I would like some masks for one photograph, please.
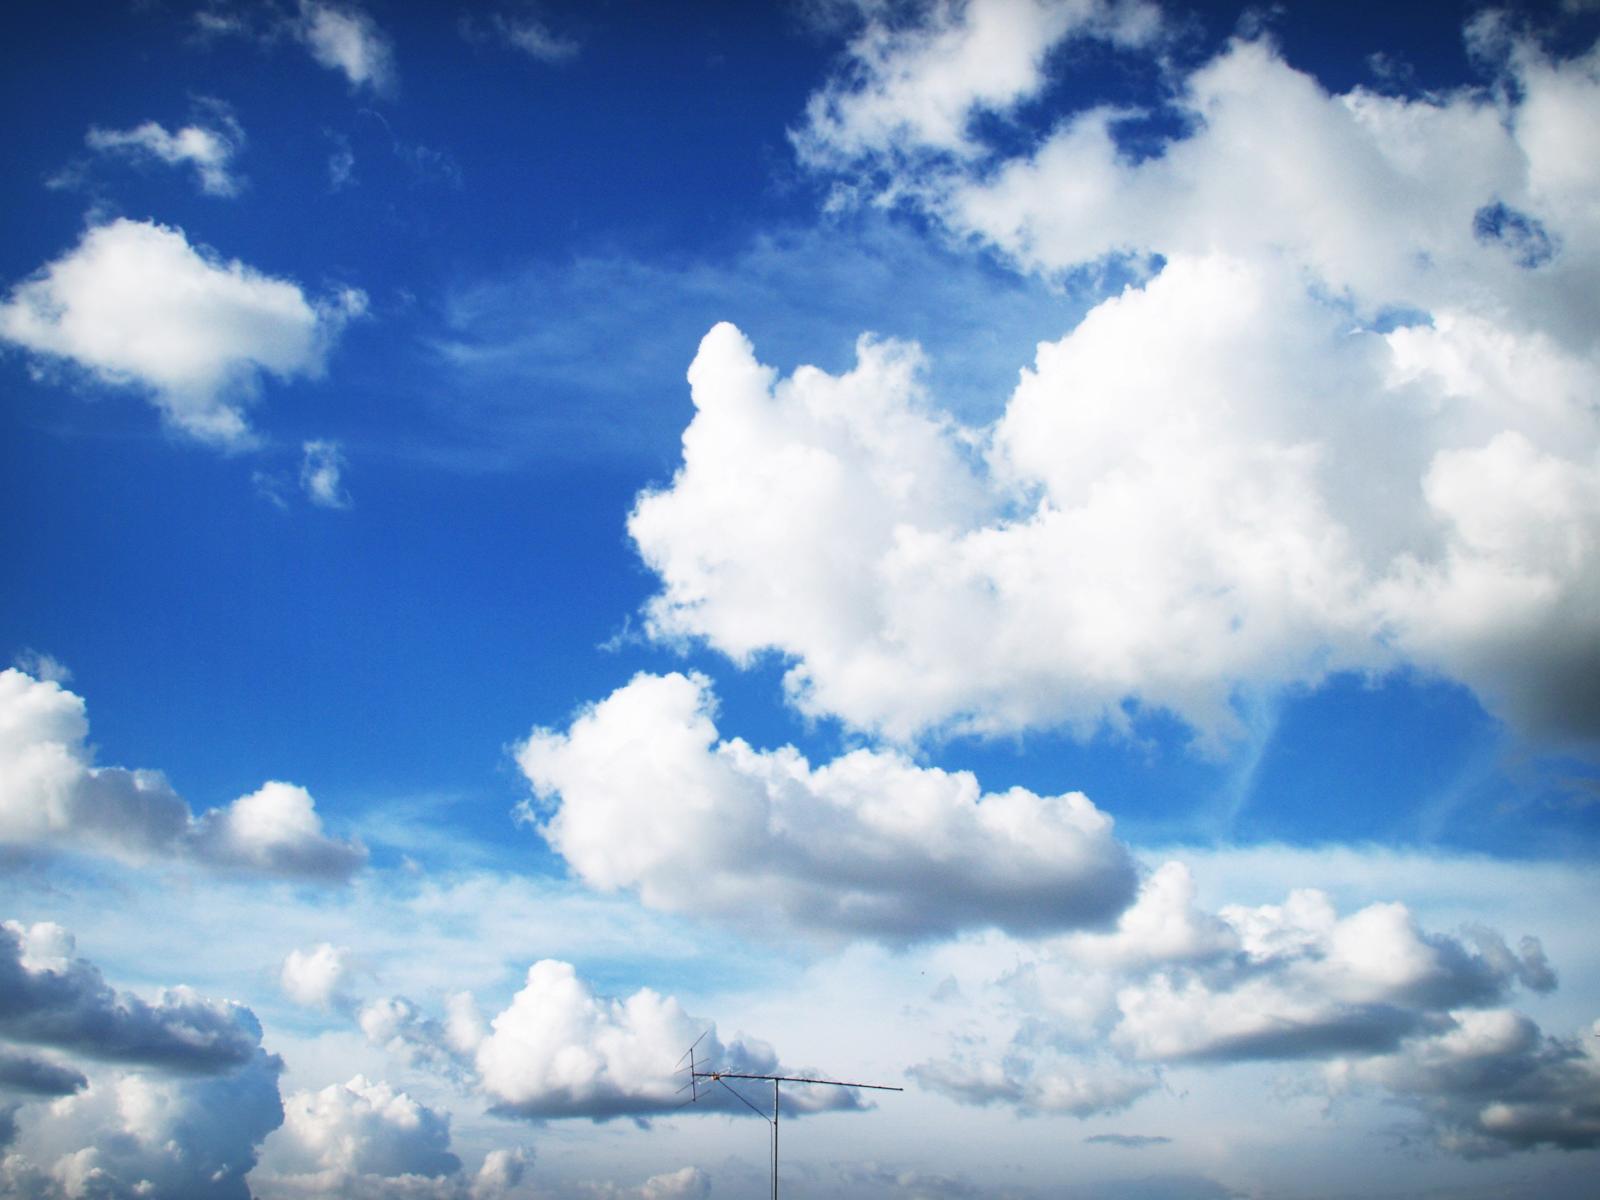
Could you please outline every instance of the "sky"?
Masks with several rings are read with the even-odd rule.
[[[762,1084],[684,1086],[683,1052],[710,1070],[875,1082],[902,1093],[785,1085],[780,1184],[785,1195],[880,1198],[1586,1197],[1600,1164],[1600,264],[1600,10],[1593,4],[1188,5],[1147,0],[795,0],[789,3],[21,2],[6,14],[0,290],[0,1194],[25,1198],[659,1200],[763,1194],[772,1183]]]

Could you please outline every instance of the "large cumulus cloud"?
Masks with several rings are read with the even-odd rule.
[[[1229,736],[1240,692],[1315,683],[1331,671],[1418,668],[1467,683],[1491,710],[1537,737],[1588,742],[1600,724],[1600,425],[1590,400],[1600,385],[1600,339],[1583,315],[1600,279],[1591,113],[1600,105],[1600,53],[1557,62],[1487,17],[1469,35],[1495,86],[1424,97],[1328,92],[1263,41],[1236,41],[1194,72],[1173,77],[1172,122],[1185,131],[1147,154],[1127,152],[1129,112],[1094,107],[1069,115],[1019,154],[980,141],[977,117],[1035,94],[1043,51],[1070,33],[1069,23],[1032,23],[1036,53],[1014,83],[945,97],[965,118],[928,126],[909,109],[932,54],[957,60],[982,39],[993,6],[933,6],[890,27],[877,9],[799,136],[813,162],[1048,276],[1120,262],[1135,280],[1038,353],[993,424],[959,428],[920,389],[915,348],[864,340],[854,369],[837,376],[806,368],[781,381],[731,326],[710,331],[689,372],[696,408],[672,483],[638,498],[629,531],[662,585],[645,614],[656,637],[699,639],[742,662],[769,650],[792,662],[785,682],[799,708],[898,738],[952,729],[999,733],[1033,726],[1123,724],[1139,706],[1173,711],[1206,738]]]
[[[186,987],[165,988],[152,1000],[114,988],[94,964],[76,955],[73,936],[55,924],[7,922],[0,926],[0,1088],[8,1097],[9,1146],[0,1166],[0,1193],[41,1198],[180,1196],[219,1200],[249,1200],[246,1181],[262,1139],[283,1120],[277,1082],[283,1063],[261,1047],[261,1026],[248,1007],[200,996]]]
[[[186,858],[219,871],[326,882],[345,880],[366,861],[366,850],[359,843],[330,837],[324,831],[309,792],[295,785],[274,780],[229,804],[196,817],[158,771],[93,766],[85,701],[56,682],[11,667],[0,674],[0,845],[50,847],[105,854],[133,862]]]
[[[1130,854],[1112,835],[1112,821],[1080,793],[1046,797],[1019,788],[983,796],[972,774],[921,767],[896,752],[858,750],[814,769],[794,748],[760,752],[740,739],[718,740],[708,682],[702,677],[641,675],[577,717],[567,731],[536,730],[517,752],[538,801],[528,809],[553,847],[593,887],[635,889],[650,906],[712,915],[757,927],[777,919],[785,926],[830,935],[861,935],[904,941],[987,927],[1029,932],[1104,924],[1131,900],[1136,878]]]

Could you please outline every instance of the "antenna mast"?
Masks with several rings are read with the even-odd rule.
[[[784,1082],[897,1092],[904,1092],[902,1087],[812,1078],[706,1070],[701,1070],[695,1055],[696,1047],[706,1034],[702,1034],[679,1061],[680,1069],[684,1059],[688,1060],[689,1081],[682,1090],[691,1090],[691,1097],[685,1104],[698,1102],[700,1090],[714,1083],[722,1086],[768,1123],[771,1129],[771,1179],[773,1200],[778,1200],[779,1126],[781,1111],[780,1084]],[[732,1079],[772,1082],[773,1107],[770,1117],[724,1081]]]

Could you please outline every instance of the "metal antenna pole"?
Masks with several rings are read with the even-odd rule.
[[[721,1084],[759,1115],[764,1116],[749,1100],[725,1082],[730,1079],[771,1081],[773,1085],[773,1111],[770,1123],[772,1128],[771,1147],[771,1175],[773,1200],[778,1200],[779,1188],[779,1128],[781,1113],[780,1083],[784,1082],[898,1092],[905,1091],[900,1087],[839,1081],[824,1079],[722,1071],[700,1071],[692,1047],[683,1057],[689,1060],[689,1082],[682,1090],[691,1090],[691,1099],[684,1104],[698,1101],[698,1080],[705,1079]]]

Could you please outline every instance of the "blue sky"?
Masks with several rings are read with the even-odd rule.
[[[25,5],[11,18],[0,273],[1,651],[0,822],[11,1016],[0,1013],[0,1104],[8,1195],[349,1195],[670,1197],[735,1194],[766,1179],[759,1122],[671,1109],[673,1039],[711,1027],[724,1061],[870,1077],[911,1089],[868,1110],[797,1092],[784,1178],[804,1195],[1025,1197],[1258,1195],[1583,1193],[1600,1137],[1591,879],[1600,838],[1600,429],[1596,428],[1600,28],[1593,6],[1179,6],[1137,0],[424,6],[287,3]]]

